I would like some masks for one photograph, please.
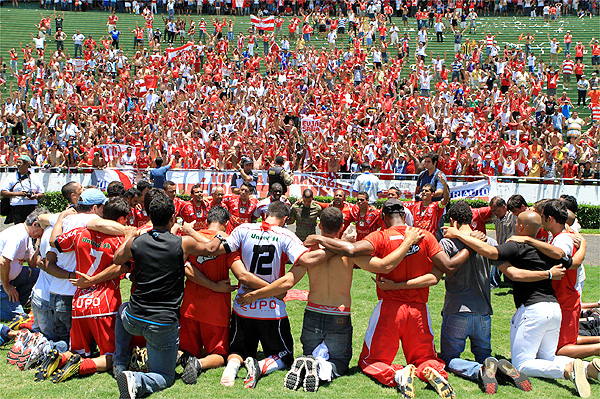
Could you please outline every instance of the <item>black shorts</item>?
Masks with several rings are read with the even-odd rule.
[[[257,354],[258,342],[262,345],[264,356],[267,357],[274,355],[279,357],[288,368],[293,362],[293,340],[289,320],[287,317],[280,319],[254,319],[241,317],[232,311],[231,321],[230,340],[230,354],[237,354],[244,358],[251,357],[255,358]]]

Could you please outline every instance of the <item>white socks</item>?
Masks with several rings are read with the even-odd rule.
[[[237,359],[232,359],[228,361],[228,362],[223,372],[220,382],[222,386],[230,387],[234,385],[235,379],[239,370],[241,366],[241,362]]]

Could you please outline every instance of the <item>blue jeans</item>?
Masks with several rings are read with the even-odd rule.
[[[441,349],[440,358],[446,362],[448,369],[459,376],[472,380],[478,380],[478,372],[486,358],[491,356],[491,318],[489,314],[460,313],[444,314],[441,329]],[[471,351],[475,357],[475,361],[461,359],[460,356],[465,348],[467,336],[470,340],[471,344]]]
[[[352,355],[352,334],[353,330],[350,315],[328,315],[309,310],[305,310],[301,339],[304,355],[312,355],[315,348],[324,342],[328,349],[329,353],[329,357],[328,361],[333,364],[333,371],[336,376],[340,376],[347,373]]]
[[[54,340],[57,341],[61,341],[70,342],[71,319],[72,305],[72,296],[53,294],[55,293],[50,293],[49,305],[53,311],[51,320],[55,335]]]
[[[50,306],[49,301],[44,300],[35,295],[33,295],[31,303],[31,307],[34,317],[34,322],[32,327],[32,331],[36,332],[40,332],[49,339],[53,340],[55,336],[54,330],[52,322],[52,309]]]
[[[36,282],[39,274],[40,269],[23,266],[21,272],[9,283],[17,290],[19,297],[19,302],[14,302],[10,301],[8,296],[0,284],[0,320],[11,320],[16,315],[24,313],[23,307],[30,298],[32,289]]]
[[[115,366],[122,369],[123,364],[128,364],[129,360],[128,356],[129,350],[128,348],[132,335],[142,335],[147,341],[148,365],[149,373],[134,372],[138,396],[142,396],[160,391],[172,385],[174,381],[178,347],[179,343],[179,322],[168,325],[158,325],[137,319],[127,313],[127,303],[124,303],[119,310],[115,331],[116,347],[114,360]]]

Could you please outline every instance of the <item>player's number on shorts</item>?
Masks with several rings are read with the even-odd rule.
[[[275,251],[275,247],[272,245],[255,245],[253,248],[253,254],[249,272],[260,275],[270,275],[272,271],[272,263],[274,259]]]

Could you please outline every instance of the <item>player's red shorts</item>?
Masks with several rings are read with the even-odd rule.
[[[579,333],[579,318],[581,314],[581,304],[579,301],[578,304],[575,308],[571,309],[561,309],[562,318],[561,323],[558,345],[557,346],[557,350],[568,344],[576,344]]]
[[[217,326],[201,322],[181,316],[180,321],[180,349],[188,352],[198,358],[203,357],[202,350],[204,347],[206,354],[218,354],[224,357],[228,356],[229,346],[229,327]]]
[[[79,354],[91,355],[92,349],[92,341],[95,341],[98,346],[101,355],[112,355],[115,350],[115,329],[116,315],[110,316],[93,317],[79,318],[73,318],[70,333],[71,347],[71,351],[75,352]]]

